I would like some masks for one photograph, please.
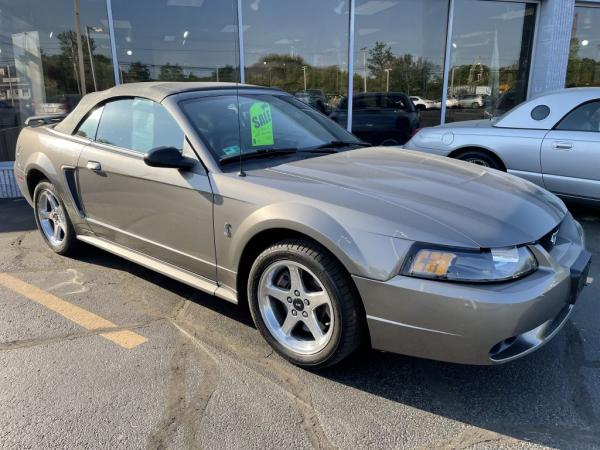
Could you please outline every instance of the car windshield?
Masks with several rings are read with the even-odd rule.
[[[218,161],[225,160],[240,154],[261,153],[268,151],[274,154],[279,150],[296,150],[300,151],[325,147],[331,142],[337,150],[342,148],[339,143],[344,142],[360,144],[359,140],[340,126],[304,103],[287,94],[260,94],[240,93],[240,95],[220,95],[212,97],[201,97],[181,102],[182,109],[200,136]]]

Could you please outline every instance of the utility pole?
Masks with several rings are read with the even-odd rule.
[[[308,90],[307,89],[307,83],[306,70],[307,66],[304,66],[302,67],[303,71],[304,87],[304,91]]]
[[[80,91],[83,97],[86,93],[85,72],[84,68],[83,53],[81,37],[80,7],[80,0],[74,0],[75,25],[76,37],[77,52],[78,56],[79,69]]]
[[[363,53],[363,90],[366,94],[367,90],[367,68],[366,57],[367,47],[360,48]]]
[[[389,68],[384,69],[384,70],[386,73],[386,92],[389,92],[389,87],[390,71],[393,69]]]
[[[90,27],[86,25],[86,38],[89,56],[90,62],[91,71],[93,82],[94,87],[94,91],[98,90],[94,64],[92,51],[90,43],[89,30]],[[96,31],[95,28],[94,31]]]

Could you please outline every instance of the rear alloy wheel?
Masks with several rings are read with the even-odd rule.
[[[36,223],[45,241],[52,250],[61,255],[65,255],[73,251],[76,243],[74,230],[63,203],[51,183],[44,181],[36,186],[34,193],[34,203]]]
[[[293,363],[303,367],[316,368],[325,367],[337,363],[357,348],[362,340],[364,318],[361,305],[351,280],[348,275],[335,259],[317,245],[301,240],[287,240],[274,245],[260,254],[253,265],[249,276],[248,293],[250,308],[255,324],[268,343],[281,355]]]
[[[468,151],[460,154],[455,158],[457,159],[477,165],[485,167],[492,168],[498,170],[503,170],[501,164],[492,156],[484,152],[475,150],[473,151]]]

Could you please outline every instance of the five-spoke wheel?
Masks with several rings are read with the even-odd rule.
[[[33,195],[35,211],[35,216],[38,227],[44,239],[53,251],[60,254],[65,255],[71,252],[75,249],[76,241],[75,233],[71,222],[64,205],[54,187],[49,181],[42,181],[36,187]]]
[[[67,233],[67,227],[64,212],[58,200],[50,190],[44,189],[39,194],[37,200],[37,214],[39,222],[41,226],[41,230],[52,246],[59,246],[64,240]]]
[[[258,292],[260,312],[266,326],[273,336],[283,345],[296,352],[303,354],[313,354],[323,349],[331,337],[333,326],[332,304],[328,294],[322,284],[313,272],[305,266],[290,260],[281,260],[271,264],[263,273],[260,280]]]
[[[278,353],[295,364],[305,367],[317,368],[332,365],[344,358],[359,346],[364,334],[364,311],[352,280],[341,264],[325,249],[316,243],[301,239],[291,239],[279,242],[264,250],[255,260],[250,271],[248,281],[248,296],[250,309],[256,326],[267,341]]]

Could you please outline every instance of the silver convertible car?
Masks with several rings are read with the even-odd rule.
[[[600,88],[574,88],[549,93],[524,103],[497,118],[452,123],[437,127],[421,129],[404,148],[446,156],[505,171],[524,178],[565,198],[592,204],[600,204]]]
[[[96,246],[231,302],[247,303],[257,328],[276,351],[295,364],[315,369],[339,362],[364,343],[381,350],[460,363],[493,364],[509,361],[535,350],[552,338],[567,320],[586,281],[590,258],[581,228],[557,197],[532,183],[501,172],[442,157],[382,147],[368,147],[331,120],[295,98],[276,89],[231,84],[161,83],[127,84],[86,96],[61,123],[24,128],[18,139],[15,174],[22,193],[34,208],[39,231],[51,249],[60,254],[72,253],[81,242]]]

